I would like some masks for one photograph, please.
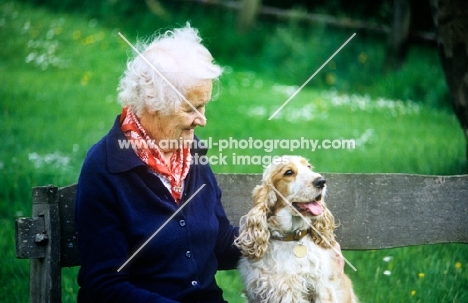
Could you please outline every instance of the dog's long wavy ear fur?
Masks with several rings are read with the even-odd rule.
[[[268,243],[270,236],[270,232],[267,223],[268,215],[270,208],[276,201],[276,195],[270,187],[269,185],[263,184],[255,187],[253,192],[254,204],[253,208],[244,216],[241,218],[240,227],[240,232],[239,237],[235,240],[235,244],[240,250],[243,256],[252,259],[257,260],[263,257],[268,247]]]
[[[334,217],[330,211],[326,206],[323,201],[324,209],[323,215],[314,220],[313,224],[316,229],[321,233],[321,237],[314,232],[312,236],[313,239],[316,244],[321,246],[325,248],[330,248],[329,243],[333,246],[336,241],[334,232],[337,226],[335,223]],[[322,236],[326,238],[326,242],[322,237]]]

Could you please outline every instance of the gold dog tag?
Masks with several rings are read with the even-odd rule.
[[[293,250],[295,256],[299,258],[302,258],[306,256],[307,254],[307,247],[304,245],[300,243],[301,244],[296,245]]]

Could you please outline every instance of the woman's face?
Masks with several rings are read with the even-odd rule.
[[[205,105],[211,99],[212,87],[212,80],[203,80],[197,85],[189,89],[185,97],[190,104],[184,101],[171,113],[167,115],[163,115],[158,111],[152,113],[145,111],[140,119],[140,122],[151,138],[155,140],[159,148],[164,152],[170,152],[178,149],[181,143],[186,145],[191,143],[194,138],[194,129],[198,126],[204,127],[206,125],[205,112]]]

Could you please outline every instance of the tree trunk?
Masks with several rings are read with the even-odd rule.
[[[439,50],[439,54],[445,75],[445,78],[451,94],[452,103],[453,109],[461,124],[465,136],[467,140],[466,155],[468,161],[468,3],[464,0],[430,0],[437,33],[437,39]]]
[[[410,30],[411,16],[410,0],[394,0],[393,20],[389,35],[389,39],[387,45],[387,49],[385,61],[385,70],[396,70],[400,68],[407,54],[408,48],[408,42]]]
[[[255,21],[258,10],[261,5],[262,0],[241,0],[241,8],[238,13],[238,30],[242,33],[243,33],[249,30],[253,25]]]

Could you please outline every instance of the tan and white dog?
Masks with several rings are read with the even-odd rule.
[[[357,299],[353,291],[351,280],[343,273],[342,260],[338,258],[331,246],[337,245],[334,234],[335,224],[334,218],[324,201],[327,188],[325,179],[319,174],[313,171],[312,167],[304,158],[296,156],[283,156],[265,169],[261,185],[256,186],[253,193],[254,203],[253,208],[241,219],[240,234],[235,243],[243,254],[238,267],[245,286],[246,293],[249,303],[356,303]]]

